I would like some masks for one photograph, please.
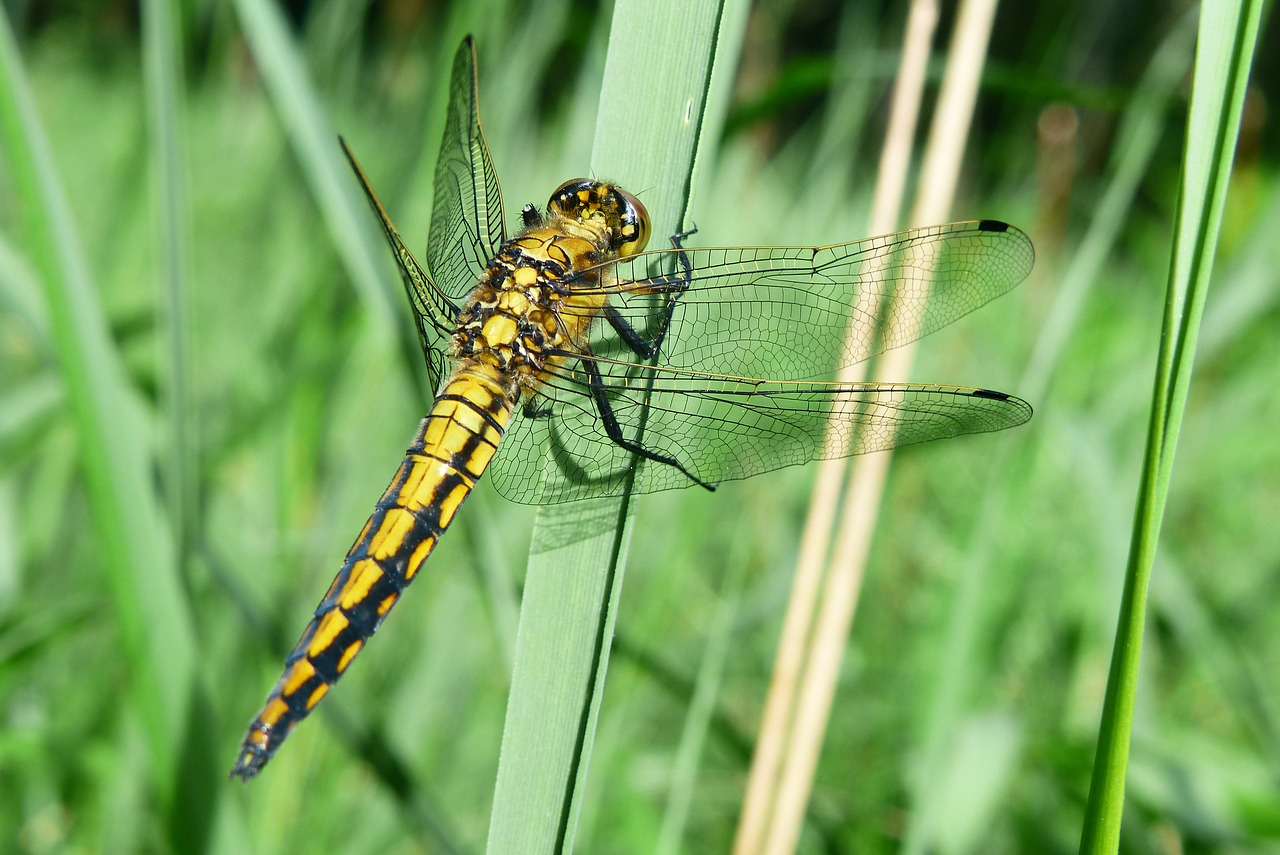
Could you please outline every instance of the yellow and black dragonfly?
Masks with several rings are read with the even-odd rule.
[[[637,198],[615,185],[580,178],[553,192],[545,213],[526,205],[521,230],[509,236],[495,170],[480,126],[474,42],[468,36],[454,58],[447,120],[435,175],[434,204],[424,269],[406,247],[349,150],[343,147],[391,246],[410,299],[436,396],[394,478],[363,528],[248,732],[231,774],[246,780],[259,773],[294,728],[339,679],[413,579],[484,472],[500,494],[521,503],[553,503],[616,495],[627,486],[647,492],[697,485],[707,487],[795,464],[1019,425],[1031,417],[1031,406],[1016,397],[984,389],[910,384],[842,383],[818,379],[948,324],[1011,289],[1029,274],[1035,254],[1025,233],[995,220],[954,223],[826,247],[687,248],[678,234],[669,249],[647,251],[649,216]],[[881,303],[916,319],[908,334],[878,320]]]

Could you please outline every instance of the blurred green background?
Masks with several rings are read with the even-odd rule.
[[[350,141],[406,241],[423,247],[449,60],[463,32],[479,38],[482,113],[510,214],[586,169],[611,8],[590,2],[136,3],[5,2],[18,51],[7,84],[25,76],[72,219],[60,258],[82,258],[94,299],[76,301],[88,323],[108,332],[102,376],[72,377],[57,355],[68,329],[43,284],[51,253],[31,232],[32,198],[10,141],[0,194],[0,850],[19,852],[464,852],[482,849],[496,769],[519,590],[534,512],[479,489],[410,596],[346,680],[248,788],[225,779],[244,729],[397,462],[427,404],[419,373],[404,357],[410,317],[371,219],[346,175],[335,185],[314,152],[335,158],[338,131]],[[999,11],[953,218],[1003,218],[1029,231],[1040,253],[1032,281],[926,341],[911,379],[1001,388],[1032,400],[1035,420],[1012,433],[907,449],[897,456],[801,848],[802,852],[895,852],[922,785],[944,804],[938,852],[1069,852],[1077,845],[1132,515],[1162,306],[1193,37],[1183,2],[1005,4]],[[1277,304],[1280,134],[1268,112],[1280,86],[1274,25],[1263,33],[1155,576],[1122,851],[1164,853],[1280,853],[1280,481]],[[714,496],[691,490],[643,498],[578,847],[581,852],[650,852],[671,815],[673,755],[721,602],[732,603],[728,657],[680,851],[713,852],[729,848],[813,473],[801,467],[722,487]],[[693,212],[703,244],[827,243],[863,236],[905,3],[754,3],[718,164],[700,187]],[[115,382],[123,390],[98,447],[86,446],[71,389]],[[918,762],[935,704],[954,706],[946,774],[922,783]],[[978,630],[954,698],[935,696],[959,608]],[[935,95],[953,8],[946,6],[928,94]],[[134,494],[100,474],[136,462]],[[319,101],[308,105],[303,91],[266,80],[308,80]],[[306,114],[332,126],[307,137]],[[975,578],[981,597],[957,596]],[[178,166],[164,177],[167,143]]]

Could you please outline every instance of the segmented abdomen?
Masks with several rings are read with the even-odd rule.
[[[305,631],[285,661],[284,671],[249,730],[231,774],[249,780],[268,762],[292,730],[311,711],[343,673],[416,575],[491,459],[505,429],[513,406],[494,371],[475,365],[458,373],[445,387],[422,422],[398,472],[373,511]]]

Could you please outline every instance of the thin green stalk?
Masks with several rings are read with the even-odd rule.
[[[167,371],[165,397],[168,430],[166,503],[175,539],[175,557],[181,573],[185,574],[196,526],[196,489],[195,422],[190,408],[189,379],[189,329],[187,305],[188,283],[186,265],[189,244],[187,203],[183,164],[182,99],[178,86],[184,78],[176,10],[173,0],[148,0],[142,4],[146,88],[150,126],[154,174],[160,265],[160,294],[165,310],[165,347],[161,360]]]
[[[1112,853],[1118,849],[1147,595],[1193,364],[1196,340],[1218,238],[1248,76],[1256,42],[1262,4],[1256,0],[1228,1],[1202,5],[1199,34],[1176,225],[1146,451],[1123,594],[1080,850],[1084,853]]]
[[[684,850],[684,838],[695,801],[695,787],[716,712],[716,704],[733,648],[733,634],[750,563],[748,553],[755,541],[746,534],[747,520],[738,522],[741,535],[735,542],[727,559],[727,572],[718,595],[717,605],[707,626],[705,648],[696,676],[678,746],[672,760],[670,791],[665,808],[661,830],[654,850],[657,855],[675,855]]]
[[[281,10],[265,0],[236,0],[235,5],[244,35],[285,128],[286,135],[299,160],[327,226],[331,240],[368,311],[380,338],[395,342],[404,365],[416,376],[418,388],[428,389],[419,346],[408,324],[402,323],[402,296],[387,278],[378,275],[384,250],[368,226],[364,204],[350,179],[349,170],[342,157],[335,132],[309,74],[299,44],[289,30]]]
[[[182,155],[186,145],[182,130],[184,107],[179,88],[184,79],[177,6],[174,0],[147,0],[142,6],[144,66],[157,218],[160,277],[156,287],[164,331],[160,361],[166,370],[163,398],[167,437],[163,453],[165,477],[163,499],[174,540],[174,573],[181,583],[189,582],[190,562],[197,529],[197,466],[194,417],[189,394],[189,336],[186,263],[188,249],[187,202]],[[218,776],[215,771],[221,764],[211,743],[201,735],[212,728],[209,693],[193,679],[192,717],[175,784],[176,799],[166,818],[172,847],[193,852],[207,847],[219,799]]]

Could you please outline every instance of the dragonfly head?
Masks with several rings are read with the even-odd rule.
[[[554,191],[548,203],[548,213],[606,229],[610,238],[610,249],[620,257],[627,257],[643,250],[648,240],[651,228],[649,215],[641,202],[633,195],[615,185],[583,178],[567,181]]]

